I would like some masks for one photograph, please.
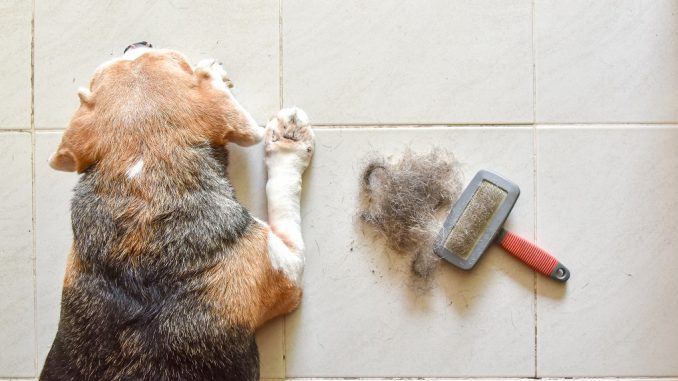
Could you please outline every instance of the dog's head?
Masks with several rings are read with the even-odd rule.
[[[235,100],[225,84],[225,72],[211,61],[193,68],[182,54],[174,51],[153,49],[149,43],[130,44],[122,56],[100,65],[92,78],[89,88],[81,88],[78,93],[80,104],[64,134],[58,149],[50,158],[49,164],[56,170],[82,172],[92,165],[107,160],[127,161],[136,156],[161,152],[168,146],[186,146],[208,143],[215,145],[223,145],[228,142],[244,145],[254,144],[261,140],[263,133],[251,116]]]

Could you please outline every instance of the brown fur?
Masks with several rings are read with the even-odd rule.
[[[209,141],[216,145],[223,145],[228,142],[249,142],[253,137],[246,127],[247,120],[226,95],[213,87],[209,73],[204,70],[198,70],[194,73],[186,61],[176,53],[170,53],[169,60],[166,53],[152,52],[144,55],[133,61],[117,61],[97,71],[91,82],[91,93],[81,104],[65,133],[54,160],[57,166],[63,165],[62,170],[74,170],[80,173],[96,162],[108,174],[113,178],[121,176],[144,147],[151,154],[143,157],[162,162],[147,165],[161,164],[177,147],[194,145],[203,141]],[[154,66],[156,71],[144,71],[141,79],[136,68]],[[130,128],[130,121],[144,121],[143,125]],[[174,97],[178,91],[186,95],[179,103]],[[129,92],[131,82],[135,83],[135,93]],[[187,178],[184,173],[176,173],[178,179]]]
[[[144,361],[138,355],[154,345],[152,340],[140,341],[139,335],[154,335],[168,325],[142,327],[126,338],[114,324],[105,328],[119,349],[111,351],[107,343],[99,348],[87,348],[83,341],[99,344],[89,332],[97,329],[96,324],[108,325],[105,318],[90,322],[90,316],[107,316],[106,308],[117,303],[117,299],[100,299],[96,292],[108,298],[108,290],[122,287],[116,281],[97,291],[97,286],[111,281],[108,277],[124,276],[127,283],[118,300],[139,302],[137,294],[148,288],[144,277],[152,278],[157,255],[167,255],[164,247],[158,247],[159,220],[172,213],[174,201],[187,199],[183,195],[206,190],[194,162],[206,162],[198,147],[222,147],[227,143],[252,144],[257,138],[251,128],[248,118],[226,93],[214,88],[208,71],[199,69],[194,72],[180,53],[153,50],[132,61],[115,61],[100,68],[93,77],[89,91],[80,92],[81,104],[50,163],[56,169],[84,173],[88,180],[80,183],[83,196],[74,215],[86,220],[74,220],[74,230],[80,232],[69,255],[64,284],[64,302],[59,332],[40,379],[56,379],[84,374],[126,377],[124,371],[137,375],[153,372],[155,368],[143,369]],[[190,294],[197,291],[195,311],[198,321],[189,321],[191,316],[163,316],[172,323],[179,322],[168,335],[176,335],[177,345],[207,337],[216,341],[209,344],[217,348],[230,340],[228,332],[233,332],[235,342],[233,355],[226,353],[215,354],[211,364],[210,353],[205,353],[205,364],[196,364],[197,372],[210,372],[235,365],[224,360],[236,356],[246,369],[257,358],[248,355],[247,340],[255,329],[274,317],[290,312],[300,303],[301,290],[282,273],[272,267],[268,253],[268,227],[255,222],[244,210],[238,220],[243,226],[236,240],[218,243],[224,247],[199,258],[202,262],[161,269],[174,278],[189,274],[185,289],[171,296],[179,298],[170,306],[179,310],[193,304]],[[152,357],[162,372],[191,372],[191,370],[169,368],[162,356]],[[127,170],[142,157],[143,161],[143,176],[127,177]],[[187,363],[195,365],[193,348],[187,345],[181,356]],[[99,249],[99,241],[91,242],[87,231],[97,230],[97,239],[109,246]],[[134,306],[131,311],[116,311],[123,322],[135,313]],[[100,352],[114,365],[103,366],[96,357]],[[192,330],[202,337],[186,338],[180,335]],[[136,361],[135,367],[119,365],[116,361]],[[168,285],[163,284],[156,292],[166,294]],[[143,305],[143,310],[154,314],[153,306]],[[81,314],[88,305],[92,306],[92,314]],[[170,266],[175,259],[164,258],[164,266]],[[224,338],[204,332],[223,332]],[[209,311],[208,316],[200,315],[204,307]],[[85,365],[77,369],[73,368],[74,362]],[[87,249],[87,259],[81,251],[78,247]],[[77,324],[87,324],[79,333]],[[99,215],[102,221],[88,219]],[[209,232],[220,240],[220,234]]]
[[[226,95],[212,86],[209,71],[199,69],[194,72],[183,57],[175,52],[152,53],[143,55],[134,61],[118,61],[97,71],[91,81],[91,94],[80,97],[82,102],[63,138],[58,150],[59,160],[75,163],[74,170],[81,173],[96,162],[100,173],[109,179],[104,184],[117,184],[137,158],[143,156],[144,168],[162,168],[162,172],[171,176],[187,190],[193,187],[192,178],[178,162],[189,162],[195,159],[192,152],[183,148],[205,141],[221,146],[230,141],[247,143],[254,138],[246,127],[247,120]],[[255,328],[274,317],[291,311],[298,305],[302,291],[281,273],[271,267],[267,252],[267,236],[262,226],[251,227],[247,235],[237,244],[235,260],[227,259],[205,276],[208,287],[205,296],[227,321]],[[148,208],[148,201],[158,196],[159,186],[151,171],[141,181],[127,181],[127,191],[138,199],[129,203],[126,212],[136,223],[113,252],[126,257],[145,252],[152,230],[153,217],[159,212]],[[129,83],[141,81],[135,68],[150,65],[156,68],[141,79],[142,85],[136,94],[129,94]],[[66,279],[69,285],[78,272],[77,252],[71,251]],[[186,98],[179,102],[173,97],[176,92],[186,93]],[[145,121],[144,125],[130,126],[129,120]],[[135,113],[134,117],[126,117],[120,110]],[[284,243],[294,250],[290,241],[281,236]],[[242,283],[230,284],[225,279],[236,279]],[[165,107],[172,107],[171,112],[163,113]],[[162,113],[170,117],[162,119]],[[114,192],[105,188],[102,192]]]
[[[78,273],[82,272],[82,265],[79,257],[75,251],[76,247],[72,247],[68,255],[65,273],[63,285],[64,288],[70,287]]]
[[[267,252],[268,240],[268,228],[258,225],[249,230],[238,242],[234,250],[248,255],[239,255],[222,261],[205,276],[207,285],[205,295],[206,301],[212,305],[231,324],[246,325],[255,329],[274,317],[290,312],[296,308],[300,301],[301,289],[293,283],[277,270],[273,269]]]

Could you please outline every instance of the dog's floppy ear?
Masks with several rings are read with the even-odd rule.
[[[78,90],[78,96],[80,100],[81,106],[91,107],[93,104],[93,96],[90,90],[82,87],[81,86]]]
[[[91,114],[90,110],[93,103],[92,95],[90,91],[86,89],[79,89],[78,94],[81,101],[81,106],[63,135],[61,142],[55,153],[53,153],[49,159],[49,163],[52,168],[58,170],[71,172],[76,171],[80,173],[84,171],[96,161],[96,135],[90,118]]]
[[[215,121],[211,121],[211,125],[218,130],[213,131],[213,142],[217,144],[224,144],[227,142],[232,142],[242,146],[251,146],[261,141],[264,136],[264,129],[258,125],[254,119],[240,104],[233,96],[228,87],[226,82],[230,83],[220,65],[213,65],[205,67],[203,63],[199,63],[194,75],[195,75],[199,83],[199,87],[210,100],[214,102],[213,106],[218,114]]]

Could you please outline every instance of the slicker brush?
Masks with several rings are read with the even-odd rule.
[[[468,270],[474,266],[492,242],[496,242],[508,252],[516,257],[538,272],[553,279],[564,282],[570,278],[570,271],[548,252],[535,244],[516,234],[503,229],[503,225],[516,202],[520,192],[517,185],[493,172],[481,170],[476,175],[451,210],[436,240],[433,251],[439,256],[456,266]]]

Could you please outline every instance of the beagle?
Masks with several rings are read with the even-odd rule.
[[[155,49],[145,42],[131,45],[122,56],[98,66],[88,89],[79,89],[80,104],[49,163],[53,169],[80,173],[71,205],[73,240],[66,268],[58,330],[39,379],[50,380],[259,380],[259,363],[254,331],[271,318],[294,311],[301,299],[300,280],[304,264],[304,245],[300,225],[300,196],[303,172],[308,167],[314,148],[314,135],[305,112],[297,108],[283,109],[262,129],[230,93],[225,70],[214,60],[204,60],[193,68],[184,56],[176,51]],[[224,144],[231,142],[247,147],[264,139],[269,224],[256,219],[236,200],[232,186],[226,176],[227,152]]]

